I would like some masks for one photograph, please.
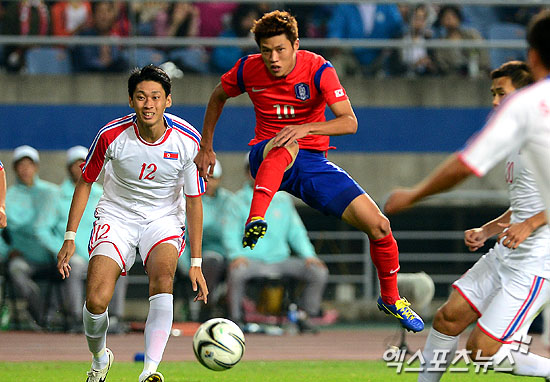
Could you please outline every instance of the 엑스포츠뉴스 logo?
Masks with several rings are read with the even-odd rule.
[[[310,97],[310,90],[309,86],[305,83],[299,83],[294,86],[296,98],[302,101],[307,101]]]

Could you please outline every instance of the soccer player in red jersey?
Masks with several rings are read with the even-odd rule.
[[[369,235],[371,257],[377,269],[381,290],[378,307],[387,314],[395,316],[406,329],[417,332],[425,328],[422,319],[409,307],[410,303],[399,296],[397,285],[397,273],[399,269],[398,249],[388,220],[362,188],[342,169],[326,159],[330,136],[352,134],[357,131],[357,120],[349,100],[332,65],[321,56],[305,50],[299,50],[297,20],[287,12],[273,11],[256,20],[252,30],[261,53],[246,56],[238,60],[232,69],[225,73],[212,93],[205,113],[200,150],[195,160],[200,175],[207,178],[212,175],[216,157],[213,147],[214,130],[227,99],[247,92],[254,106],[256,117],[255,137],[249,143],[252,147],[249,157],[251,173],[255,179],[254,194],[243,240],[243,246],[254,247],[258,239],[266,233],[267,224],[263,217],[276,191],[284,190],[300,198],[309,205],[324,213],[338,217]],[[326,121],[324,113],[327,104],[336,118]]]

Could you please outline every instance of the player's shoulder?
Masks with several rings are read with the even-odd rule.
[[[123,132],[129,128],[133,126],[135,119],[135,113],[134,113],[118,118],[111,121],[104,125],[98,132],[98,136],[111,142]]]
[[[550,80],[545,80],[536,82],[530,85],[517,90],[505,98],[498,109],[505,109],[518,108],[522,109],[527,108],[534,108],[538,107],[541,100],[547,99],[550,92]]]
[[[164,116],[167,123],[169,127],[173,128],[177,134],[177,136],[185,140],[189,140],[194,144],[199,145],[201,138],[201,134],[195,129],[193,125],[184,119],[173,114],[165,113]]]
[[[312,69],[316,70],[324,65],[328,63],[330,64],[328,60],[327,60],[322,56],[316,53],[306,50],[297,50],[297,56],[298,62],[304,65],[310,66]]]

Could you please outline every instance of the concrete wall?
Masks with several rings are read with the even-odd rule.
[[[489,81],[462,77],[410,79],[367,79],[365,78],[342,78],[342,82],[353,104],[357,106],[471,107],[490,106]],[[9,105],[26,104],[55,105],[60,104],[125,105],[128,101],[126,76],[104,76],[94,75],[61,77],[55,76],[18,76],[0,75],[3,90],[0,94],[0,103]],[[390,189],[398,185],[410,187],[438,165],[449,153],[423,153],[419,154],[397,153],[390,154],[366,153],[340,153],[336,151],[329,154],[329,158],[349,172],[376,201],[381,201]],[[218,77],[186,75],[183,79],[173,80],[173,99],[176,104],[203,105],[207,103],[211,90],[220,81]],[[217,152],[224,168],[224,185],[232,190],[238,189],[244,180],[243,168],[244,152]],[[64,152],[41,152],[41,177],[59,184],[65,174]],[[482,179],[472,179],[463,184],[462,189],[477,189],[500,190],[506,188],[502,178],[502,167],[500,166]],[[14,182],[11,168],[11,151],[0,151],[0,158],[7,167],[8,183]],[[251,105],[247,96],[241,96],[229,101],[232,105]],[[0,133],[4,129],[23,127],[1,126]]]

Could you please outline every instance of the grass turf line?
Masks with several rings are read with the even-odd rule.
[[[412,372],[396,374],[395,368],[386,367],[386,363],[379,361],[243,361],[230,370],[219,372],[210,371],[197,362],[162,362],[159,371],[163,373],[167,382],[214,382],[218,381],[229,382],[341,382],[379,382],[396,381],[411,382],[417,380],[417,374]],[[87,372],[91,363],[77,362],[16,362],[10,363],[0,362],[0,375],[5,381],[33,382],[85,381]],[[472,369],[469,373],[454,373],[445,375],[441,381],[463,382],[474,380],[483,382],[534,381],[528,377],[517,377],[501,373],[488,372],[482,375],[475,375]],[[142,370],[142,363],[120,362],[115,362],[108,376],[107,382],[136,382],[139,375]]]

